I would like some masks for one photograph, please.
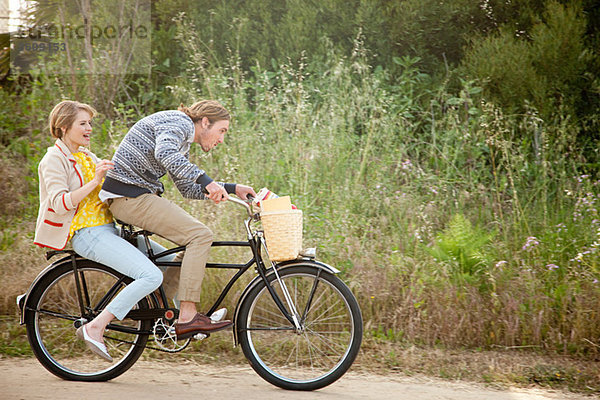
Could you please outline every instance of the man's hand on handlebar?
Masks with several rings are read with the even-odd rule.
[[[206,196],[217,204],[221,202],[229,199],[229,196],[224,188],[220,185],[215,182],[210,182],[204,189]],[[256,197],[256,194],[253,188],[245,185],[237,184],[235,195],[241,199],[245,200]]]
[[[212,200],[217,204],[222,201],[226,201],[229,197],[225,189],[225,188],[213,181],[204,188],[207,193],[206,197]]]
[[[253,198],[257,196],[253,188],[245,185],[237,184],[236,187],[236,191],[235,193],[239,198],[244,200],[248,200],[248,196],[252,197]]]

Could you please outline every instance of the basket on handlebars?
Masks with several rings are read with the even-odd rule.
[[[296,259],[302,249],[302,228],[303,224],[302,215],[302,210],[293,210],[261,212],[260,214],[270,260],[278,262],[287,260]]]

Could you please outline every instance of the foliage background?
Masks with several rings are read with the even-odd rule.
[[[202,1],[162,0],[152,2],[152,67],[150,75],[129,75],[115,83],[114,75],[51,75],[51,64],[25,75],[5,73],[0,87],[0,186],[1,314],[14,318],[14,299],[44,266],[43,252],[30,243],[37,210],[37,163],[51,142],[44,123],[48,113],[58,100],[69,98],[91,103],[101,111],[94,128],[93,151],[108,159],[129,127],[141,116],[205,98],[219,99],[235,116],[225,144],[206,156],[196,149],[192,156],[212,177],[267,187],[280,195],[289,194],[305,214],[305,242],[318,247],[321,259],[338,267],[359,299],[365,318],[367,352],[384,343],[393,347],[379,360],[391,368],[398,363],[397,346],[422,346],[426,348],[521,349],[594,361],[600,356],[600,241],[598,150],[600,119],[600,9],[594,0],[562,1],[321,0]],[[223,207],[184,201],[165,179],[169,196],[206,220],[219,235],[235,239],[238,215]],[[54,3],[40,0],[30,14],[33,22]],[[581,375],[581,371],[571,379],[592,387],[598,377]],[[206,298],[212,298],[213,286],[206,286]]]

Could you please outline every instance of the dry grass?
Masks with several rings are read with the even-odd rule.
[[[21,294],[27,291],[37,274],[43,270],[51,261],[46,261],[45,256],[45,250],[33,245],[33,240],[32,233],[35,227],[35,222],[29,221],[16,225],[12,225],[11,233],[13,240],[8,250],[0,252],[0,315],[13,315],[16,311],[16,297]]]
[[[500,388],[511,386],[537,386],[566,389],[573,391],[600,394],[600,371],[597,361],[585,360],[564,356],[542,354],[528,349],[508,348],[493,350],[446,349],[434,347],[397,344],[372,338],[364,342],[361,355],[353,368],[359,368],[384,374],[396,372],[408,375],[420,374],[454,380],[466,380],[486,383]]]
[[[26,196],[29,186],[25,178],[27,172],[23,167],[23,160],[13,159],[0,157],[0,215],[17,215],[23,211],[28,205]]]

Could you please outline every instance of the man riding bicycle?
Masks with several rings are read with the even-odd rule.
[[[239,184],[216,182],[188,159],[191,143],[198,143],[204,152],[208,152],[222,142],[229,128],[230,114],[219,102],[204,99],[188,107],[180,106],[178,110],[161,111],[141,119],[129,131],[117,149],[113,158],[114,168],[108,172],[99,197],[108,203],[110,210],[117,219],[154,233],[186,248],[179,277],[178,296],[180,303],[179,318],[175,328],[178,339],[188,338],[198,333],[208,333],[224,329],[232,325],[231,321],[213,321],[205,315],[197,312],[196,305],[200,298],[201,286],[213,236],[209,228],[174,203],[160,196],[165,189],[159,179],[168,173],[182,195],[192,199],[210,199],[217,204],[228,198],[228,194],[234,194],[243,199],[257,194],[251,187]]]

